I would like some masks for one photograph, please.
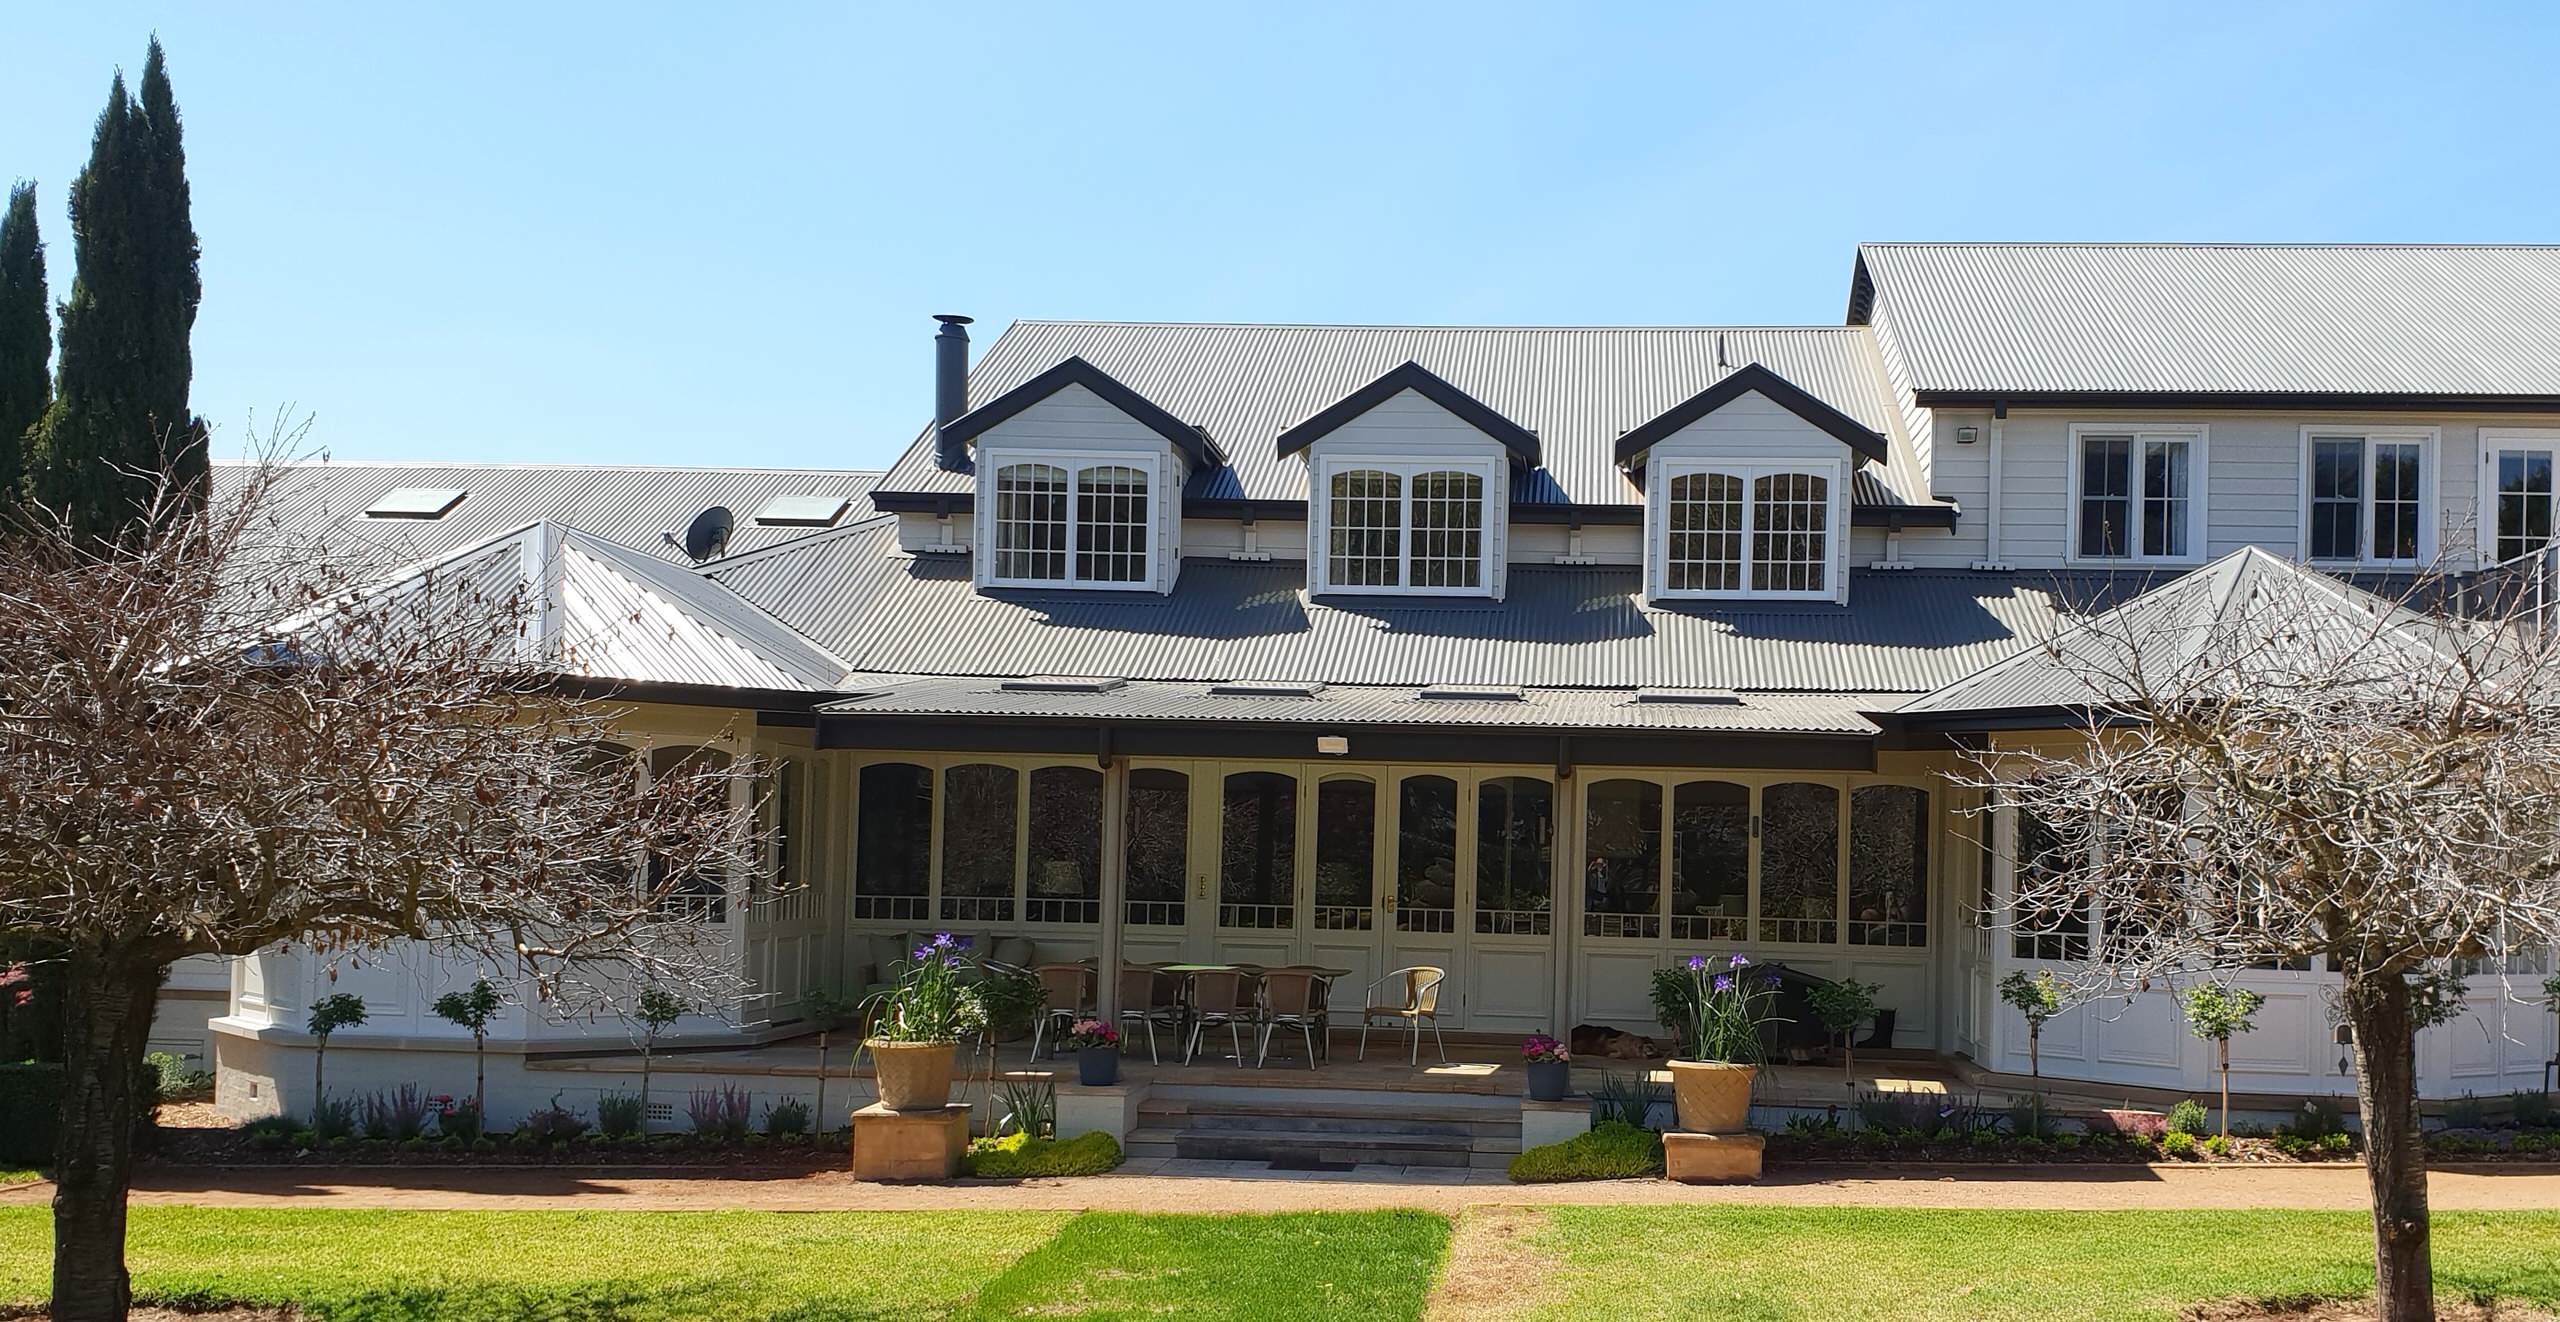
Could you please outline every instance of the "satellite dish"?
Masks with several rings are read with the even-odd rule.
[[[686,555],[697,562],[716,557],[726,549],[735,527],[735,517],[731,510],[722,506],[714,506],[704,510],[693,519],[683,535],[681,545]]]

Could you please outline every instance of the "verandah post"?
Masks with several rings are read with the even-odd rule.
[[[1101,909],[1096,978],[1096,1014],[1106,1023],[1117,1024],[1119,970],[1122,958],[1125,915],[1126,811],[1128,783],[1128,759],[1105,754],[1103,773],[1100,893]]]

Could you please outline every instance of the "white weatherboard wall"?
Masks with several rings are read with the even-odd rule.
[[[978,457],[977,526],[974,539],[981,582],[991,566],[994,463],[989,462],[990,452],[1021,451],[1026,459],[1038,459],[1043,451],[1061,454],[1126,456],[1131,464],[1155,472],[1148,510],[1156,538],[1151,569],[1155,592],[1170,592],[1180,568],[1182,540],[1181,494],[1190,472],[1187,460],[1164,438],[1081,384],[1071,384],[978,435],[973,442]]]
[[[1311,502],[1321,504],[1325,493],[1314,490],[1315,474],[1365,459],[1390,462],[1455,459],[1487,464],[1485,527],[1490,594],[1498,599],[1505,591],[1511,472],[1510,451],[1498,441],[1419,393],[1407,388],[1310,444],[1302,455],[1310,475]]]

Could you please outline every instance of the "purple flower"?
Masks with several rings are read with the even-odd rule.
[[[920,962],[929,958],[933,955],[935,948],[931,943],[918,946],[912,953],[912,959]]]
[[[1692,955],[1686,962],[1686,967],[1694,973],[1703,972],[1707,966],[1707,962],[1703,956]]]
[[[1766,977],[1767,985],[1773,988],[1781,987],[1783,981],[1781,975],[1773,970]]]
[[[1720,993],[1732,991],[1734,984],[1731,975],[1719,975],[1714,980],[1713,987],[1715,991]]]
[[[1738,969],[1748,966],[1750,962],[1747,956],[1737,951],[1730,957],[1729,966]]]
[[[945,931],[936,934],[933,938],[931,944],[935,949],[950,949],[961,943],[956,941],[952,933]]]

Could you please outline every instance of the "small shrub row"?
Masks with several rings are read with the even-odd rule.
[[[1020,1132],[973,1141],[964,1159],[964,1174],[987,1178],[1025,1178],[1099,1174],[1117,1167],[1122,1161],[1122,1149],[1109,1133],[1094,1131],[1069,1139],[1035,1138]]]
[[[1635,1178],[1664,1173],[1665,1163],[1661,1134],[1618,1121],[1606,1121],[1587,1132],[1558,1143],[1527,1149],[1513,1159],[1509,1167],[1509,1179],[1521,1183],[1536,1183]]]

